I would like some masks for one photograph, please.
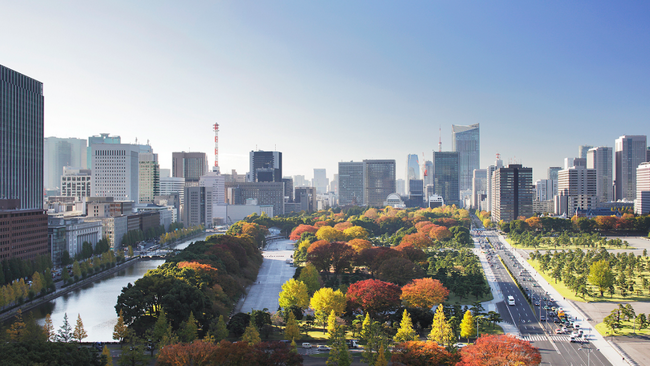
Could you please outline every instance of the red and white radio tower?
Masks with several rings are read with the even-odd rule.
[[[216,122],[213,126],[214,133],[215,135],[214,139],[215,145],[215,152],[214,150],[215,157],[215,161],[214,166],[216,171],[218,172],[219,168],[218,159],[218,142],[219,124],[217,123]]]

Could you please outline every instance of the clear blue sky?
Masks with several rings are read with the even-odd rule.
[[[397,159],[397,178],[404,178],[407,153],[416,153],[429,159],[438,142],[438,128],[442,128],[443,151],[451,148],[451,125],[481,123],[481,167],[489,165],[498,151],[506,162],[512,158],[534,169],[535,179],[545,177],[547,166],[560,166],[564,157],[576,157],[579,144],[613,146],[615,138],[624,134],[650,134],[650,2],[524,1],[320,1],[216,1],[212,2],[134,1],[0,1],[0,63],[45,83],[46,136],[85,138],[105,131],[122,136],[124,142],[149,141],[166,169],[171,166],[171,151],[202,151],[212,155],[212,123],[220,123],[220,164],[223,171],[247,172],[249,150],[259,149],[283,151],[285,175],[305,174],[310,179],[314,168],[326,168],[330,178],[337,169],[337,162],[375,158]]]

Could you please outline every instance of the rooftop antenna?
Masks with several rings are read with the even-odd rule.
[[[214,166],[214,170],[218,172],[219,168],[218,159],[218,142],[219,126],[218,122],[213,125],[214,136],[214,140],[215,146],[214,150],[215,158]]]
[[[439,144],[438,142],[439,152],[443,151],[442,150],[441,134],[441,127],[439,127]]]

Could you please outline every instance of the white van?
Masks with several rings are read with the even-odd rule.
[[[508,305],[513,306],[515,305],[515,301],[513,296],[508,296]]]

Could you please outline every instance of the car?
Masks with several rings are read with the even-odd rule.
[[[458,349],[460,349],[466,346],[467,346],[467,344],[461,343],[458,343],[454,344],[454,348],[455,347]]]
[[[553,317],[553,322],[556,323],[561,323],[561,320],[559,318],[555,317]]]
[[[536,300],[534,302],[535,307],[536,306],[540,306],[540,302]]]
[[[564,334],[565,332],[562,328],[559,328],[555,329],[555,334]]]
[[[318,345],[316,348],[317,351],[320,352],[328,352],[332,349],[330,347],[323,345]]]
[[[543,315],[540,316],[540,321],[546,321],[546,317]]]
[[[302,348],[308,349],[312,348],[312,345],[308,342],[303,342],[302,344]]]

